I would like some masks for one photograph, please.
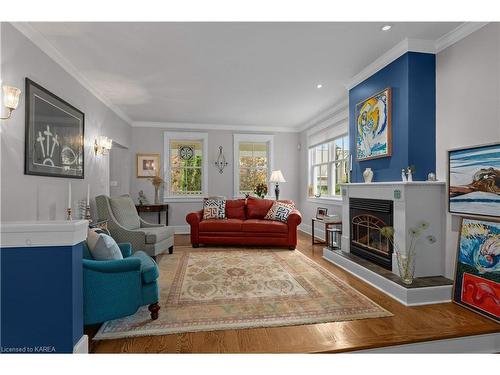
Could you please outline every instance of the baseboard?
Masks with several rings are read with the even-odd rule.
[[[190,226],[188,225],[172,225],[168,227],[170,227],[174,229],[174,233],[177,234],[190,234]]]
[[[494,333],[492,334],[476,335],[440,340],[428,341],[417,343],[384,347],[355,351],[352,353],[496,353],[500,352],[500,333]]]
[[[87,335],[83,335],[80,339],[75,345],[73,349],[73,354],[88,354],[89,352],[89,344],[88,337]]]

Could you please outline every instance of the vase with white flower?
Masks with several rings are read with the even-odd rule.
[[[390,241],[396,254],[397,263],[400,277],[402,282],[407,285],[411,285],[413,283],[415,271],[416,247],[418,240],[429,227],[429,223],[423,221],[408,230],[409,240],[409,244],[406,248],[406,252],[402,252],[399,246],[394,240],[394,228],[389,226],[383,227],[379,232]],[[427,234],[426,239],[430,244],[436,242],[435,236]]]

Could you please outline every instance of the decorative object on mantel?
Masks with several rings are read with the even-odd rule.
[[[414,166],[412,165],[407,168],[407,181],[409,182],[413,182],[413,174],[415,171],[416,170]]]
[[[95,139],[94,144],[94,152],[96,156],[99,155],[107,155],[111,149],[113,140],[105,136],[102,135]]]
[[[158,176],[154,176],[154,177],[150,179],[155,189],[155,196],[154,200],[155,204],[159,204],[160,202],[160,196],[159,191],[160,193],[160,188],[165,182],[162,178]]]
[[[448,180],[449,192],[448,196],[450,213],[496,217],[500,217],[500,143],[497,143],[488,145],[457,149],[448,151]]]
[[[136,178],[150,178],[154,176],[158,176],[160,172],[160,153],[146,153],[148,154],[140,153],[136,153]]]
[[[430,172],[427,177],[427,181],[432,182],[433,182],[437,181],[436,174],[434,172]]]
[[[403,168],[401,171],[401,176],[402,182],[407,182],[406,170]]]
[[[274,170],[276,171],[272,171],[271,176],[269,180],[271,183],[275,183],[275,192],[276,200],[280,199],[279,198],[280,189],[279,188],[279,183],[282,182],[286,182],[282,173],[281,170]]]
[[[81,220],[85,220],[86,213],[86,209],[87,205],[86,204],[86,200],[84,199],[82,199],[78,201],[79,217]]]
[[[148,205],[149,203],[149,202],[143,191],[144,190],[140,190],[138,194],[138,199],[139,205]]]
[[[356,159],[359,161],[371,159],[391,156],[392,151],[391,142],[391,89],[387,88],[370,97],[357,104],[355,108],[356,134]]]
[[[366,168],[363,173],[363,176],[365,183],[370,183],[372,182],[374,173],[373,172],[371,168]]]
[[[462,218],[459,240],[453,296],[453,301],[458,304],[494,320],[500,324],[500,222],[468,218]]]
[[[316,219],[323,219],[327,216],[328,210],[327,208],[319,207],[318,206],[316,213]]]
[[[84,179],[84,113],[32,81],[26,78],[25,155],[25,166],[24,173],[28,175],[36,175],[56,177],[76,178]]]
[[[11,118],[13,111],[17,109],[21,92],[21,90],[15,87],[7,86],[4,85],[2,88],[3,90],[3,104],[7,109],[7,115],[3,117],[0,117],[0,120],[7,120]]]
[[[260,183],[261,184],[257,184],[254,189],[254,193],[260,198],[264,198],[267,194],[268,192],[268,188],[266,184]]]
[[[413,282],[415,271],[416,245],[418,240],[421,236],[429,227],[429,223],[423,221],[418,223],[416,227],[412,227],[408,230],[408,234],[410,237],[410,243],[404,254],[394,241],[394,228],[389,226],[384,227],[380,229],[380,234],[386,238],[392,244],[396,254],[397,263],[400,277],[402,282],[407,285],[411,285]],[[434,235],[427,235],[426,240],[431,244],[436,242]]]
[[[220,174],[222,174],[224,169],[228,164],[223,153],[223,147],[221,146],[219,146],[219,152],[216,162],[215,160],[215,165],[218,169]]]

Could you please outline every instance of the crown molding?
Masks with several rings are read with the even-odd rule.
[[[464,22],[456,28],[452,30],[435,41],[436,52],[440,52],[445,49],[463,39],[471,34],[476,31],[480,29],[488,24],[488,22]]]
[[[164,122],[142,121],[136,121],[131,124],[132,127],[141,128],[145,127],[148,128],[174,129],[183,130],[219,130],[234,131],[257,132],[285,132],[290,133],[299,132],[298,128],[282,126],[267,126],[245,125],[214,124],[208,123],[195,123],[173,122]]]
[[[130,125],[134,122],[128,116],[101,93],[94,88],[83,74],[77,70],[75,66],[66,59],[47,39],[27,22],[10,22],[11,25],[20,32],[59,65],[93,95],[118,116]]]
[[[337,118],[341,119],[347,115],[348,100],[346,98],[336,102],[325,110],[320,113],[298,127],[296,129],[297,132],[309,131],[317,126],[320,126],[325,123],[331,124],[339,121],[335,120]]]
[[[406,38],[397,44],[374,61],[353,77],[344,85],[348,91],[377,72],[403,55],[408,52],[413,52],[430,53],[435,54],[436,52],[434,41],[429,40],[411,39]]]

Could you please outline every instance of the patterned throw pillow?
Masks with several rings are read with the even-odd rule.
[[[204,199],[203,216],[203,220],[212,219],[225,219],[225,210],[226,200],[212,199]]]
[[[284,222],[286,223],[290,214],[294,209],[294,205],[275,201],[269,210],[264,218],[266,220],[271,220]]]

